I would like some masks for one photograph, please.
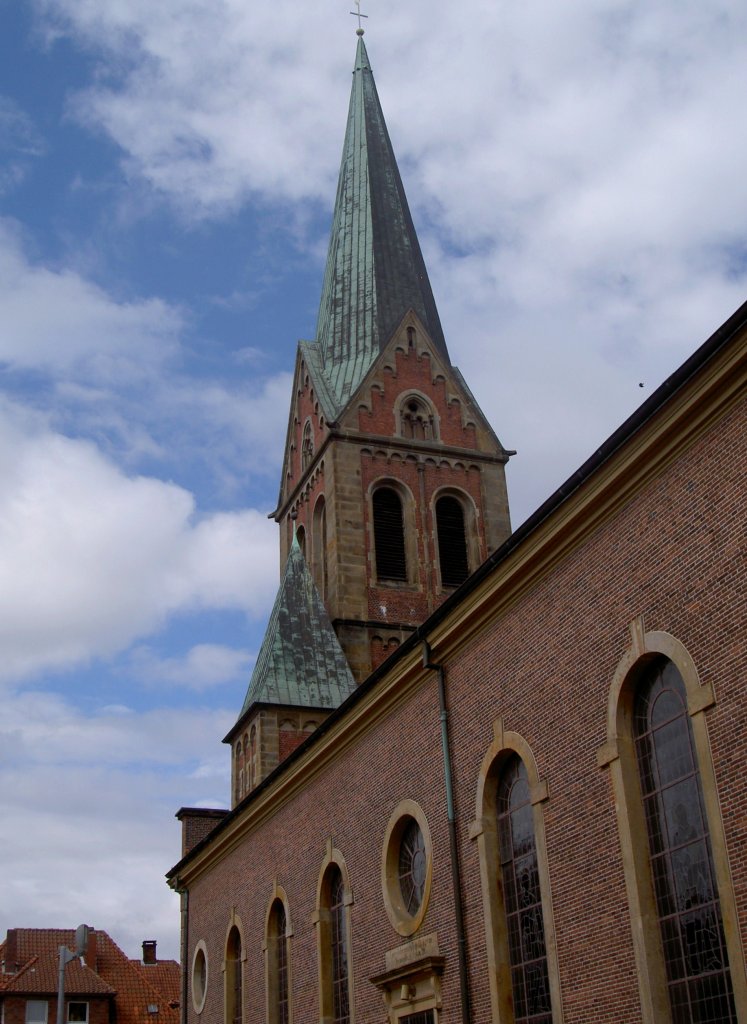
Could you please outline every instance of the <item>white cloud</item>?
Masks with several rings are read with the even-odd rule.
[[[159,937],[159,955],[178,957],[178,907],[163,878],[165,870],[180,858],[179,826],[173,815],[181,805],[225,806],[229,788],[229,757],[226,749],[215,751],[215,737],[221,737],[232,723],[231,713],[218,709],[199,708],[188,711],[165,709],[123,715],[107,710],[84,716],[68,702],[53,693],[10,694],[4,697],[0,741],[3,784],[0,788],[0,810],[6,835],[14,839],[3,848],[5,879],[0,920],[0,933],[8,927],[73,927],[82,920],[105,929],[134,957],[143,938]]]
[[[178,486],[147,477],[127,477],[90,443],[45,431],[25,434],[13,417],[4,414],[0,434],[0,576],[5,582],[0,594],[0,642],[3,648],[2,675],[9,679],[46,669],[86,663],[95,657],[107,657],[162,626],[168,616],[193,609],[239,609],[258,617],[269,607],[277,584],[276,527],[257,511],[220,513],[196,520],[193,496]]]
[[[0,316],[4,325],[0,337],[0,362],[13,369],[40,369],[62,374],[77,373],[104,381],[142,376],[173,352],[176,339],[183,325],[182,314],[159,299],[149,299],[133,302],[117,302],[100,288],[69,269],[55,270],[29,261],[24,252],[17,226],[0,219]]]
[[[131,672],[138,681],[184,687],[198,692],[243,678],[248,682],[253,656],[248,650],[239,650],[219,644],[206,643],[193,646],[185,655],[177,657],[161,657],[148,646],[141,646],[134,649],[131,656]]]

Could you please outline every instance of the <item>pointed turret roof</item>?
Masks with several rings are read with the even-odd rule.
[[[354,679],[298,542],[294,536],[285,570],[238,720],[256,703],[323,709],[334,709],[356,688]]]
[[[345,140],[316,334],[320,362],[339,409],[344,406],[407,311],[411,308],[418,314],[434,344],[448,364],[449,359],[438,313],[383,115],[363,38],[359,37]]]

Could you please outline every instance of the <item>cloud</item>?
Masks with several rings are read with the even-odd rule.
[[[192,647],[185,655],[178,657],[161,657],[148,646],[139,646],[132,651],[130,668],[133,675],[138,681],[184,687],[199,692],[242,678],[248,679],[253,657],[251,652],[211,643],[204,643]]]
[[[124,379],[141,378],[172,354],[184,322],[181,312],[157,298],[126,302],[116,301],[101,288],[70,269],[55,269],[31,262],[25,254],[18,226],[7,220],[0,220],[0,316],[4,325],[0,337],[0,362],[14,370],[40,370],[64,376],[76,376],[107,383],[116,379],[121,385]]]
[[[163,879],[166,868],[180,858],[179,826],[173,815],[181,805],[223,806],[231,767],[227,751],[215,748],[215,737],[224,735],[233,718],[225,710],[201,707],[189,710],[155,709],[143,714],[118,714],[106,709],[86,716],[58,694],[39,692],[5,696],[0,731],[0,761],[3,770],[0,809],[7,835],[14,839],[4,846],[5,881],[0,926],[3,935],[6,927],[73,927],[82,920],[106,930],[134,957],[144,937],[159,936],[159,956],[178,957],[178,905]]]
[[[0,640],[4,654],[1,675],[11,678],[88,662],[94,657],[108,657],[161,627],[169,616],[197,609],[237,609],[260,617],[270,605],[277,584],[276,527],[257,511],[225,512],[197,518],[192,495],[179,486],[143,476],[129,477],[102,456],[93,444],[44,430],[26,434],[12,415],[0,416],[0,575],[5,582],[0,594]]]

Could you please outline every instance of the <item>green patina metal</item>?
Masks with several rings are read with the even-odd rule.
[[[449,358],[432,291],[379,101],[365,46],[361,37],[358,44],[349,112],[316,334],[318,360],[329,387],[330,396],[337,414],[345,405],[409,308],[415,310],[447,365]]]
[[[286,567],[240,714],[239,720],[254,703],[325,709],[335,709],[355,688],[355,682],[299,545],[294,536]]]

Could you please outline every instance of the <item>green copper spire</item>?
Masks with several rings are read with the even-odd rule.
[[[449,362],[445,341],[429,280],[383,116],[363,39],[359,37],[344,147],[316,334],[322,367],[338,405],[343,407],[407,311],[412,307],[422,321],[440,354]]]
[[[355,688],[355,682],[296,538],[294,537],[282,582],[272,611],[239,718],[255,703],[324,709],[337,707]]]

